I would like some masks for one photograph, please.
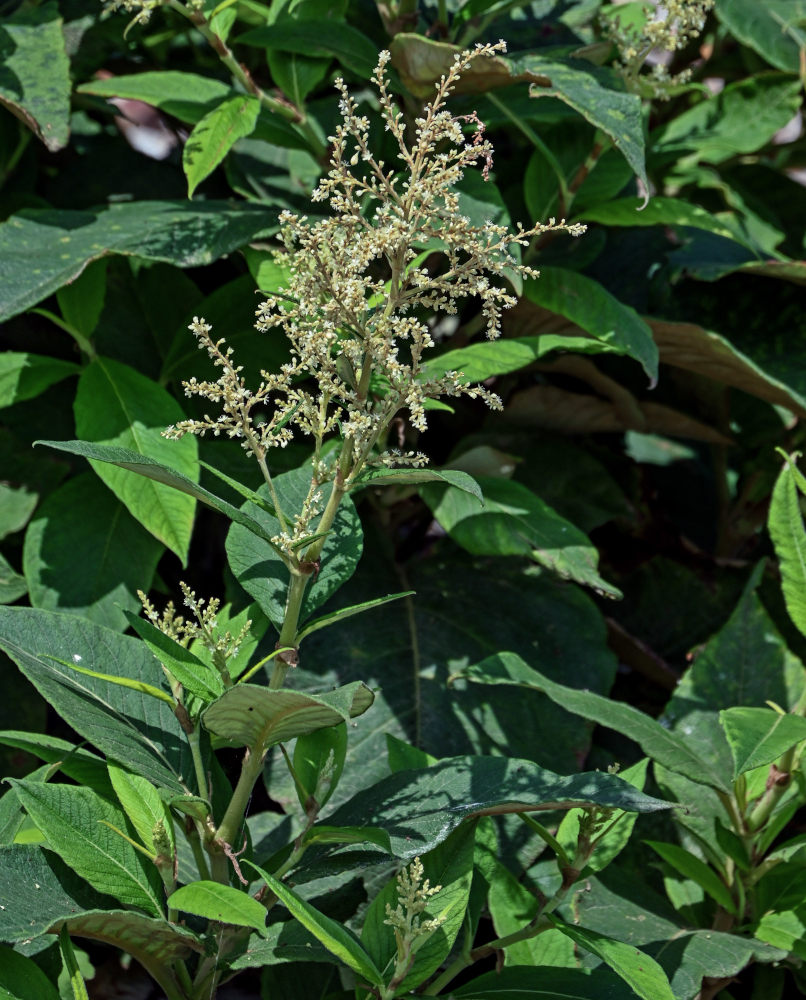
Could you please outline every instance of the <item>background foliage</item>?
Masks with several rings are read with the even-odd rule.
[[[727,831],[715,851],[712,830],[726,828],[722,793],[759,758],[738,760],[730,717],[720,730],[718,712],[794,706],[801,698],[804,642],[786,614],[764,524],[781,458],[801,445],[806,404],[803,292],[806,276],[806,143],[802,123],[806,6],[797,0],[718,0],[701,37],[675,58],[695,73],[660,102],[624,87],[600,27],[610,12],[596,0],[396,4],[314,0],[164,6],[125,33],[125,15],[81,0],[4,7],[0,39],[0,311],[5,352],[0,359],[0,601],[74,615],[122,634],[139,608],[136,589],[175,596],[180,577],[195,588],[263,621],[270,651],[273,596],[249,569],[263,557],[244,533],[190,496],[100,462],[37,447],[36,439],[73,439],[124,447],[167,465],[238,507],[243,498],[208,472],[207,462],[257,489],[258,472],[235,446],[215,440],[166,442],[163,427],[202,412],[181,394],[181,378],[206,372],[186,325],[201,314],[234,346],[247,373],[280,365],[288,353],[280,339],[254,333],[255,288],[273,289],[280,278],[269,251],[281,209],[307,212],[338,114],[333,78],[341,74],[374,121],[378,111],[366,84],[380,48],[389,46],[400,98],[409,113],[427,96],[455,45],[506,38],[510,49],[493,70],[469,74],[455,113],[478,112],[497,151],[490,181],[468,178],[461,197],[469,217],[516,223],[555,216],[589,224],[585,238],[548,234],[523,254],[543,275],[522,285],[499,342],[486,342],[472,308],[435,331],[441,345],[430,371],[460,370],[495,387],[506,407],[492,415],[470,401],[431,411],[426,435],[400,434],[441,466],[476,476],[487,504],[449,485],[368,486],[359,499],[364,550],[345,554],[338,608],[403,590],[417,595],[311,636],[294,686],[304,691],[361,680],[377,691],[375,706],[351,728],[345,773],[328,807],[338,808],[390,772],[397,740],[439,758],[471,753],[522,758],[563,774],[654,758],[656,793],[697,807],[672,819],[638,819],[638,837],[602,877],[593,871],[565,918],[576,931],[553,932],[508,953],[505,975],[462,985],[455,996],[492,998],[506,983],[557,992],[573,972],[594,967],[579,996],[614,997],[593,936],[605,933],[657,957],[676,997],[778,997],[803,986],[803,904],[785,885],[804,876],[793,840],[778,878],[744,921],[726,888],[725,863],[742,866]],[[552,881],[540,842],[505,824],[488,875],[487,936],[503,936]],[[74,738],[8,658],[3,659],[2,727]],[[282,813],[298,811],[295,789],[275,757],[250,832],[261,865],[287,840]],[[350,918],[379,888],[359,875],[316,902],[338,920]],[[44,751],[7,736],[2,773],[20,777]],[[657,750],[658,730],[620,724],[624,702],[662,720],[678,746]],[[263,973],[265,993],[293,997],[294,966],[272,965]],[[131,884],[129,902],[147,907],[156,890],[145,875]],[[279,459],[291,471],[307,458],[305,443],[294,443]],[[323,996],[341,988],[329,965],[316,965]],[[774,835],[785,841],[801,832],[794,808]],[[591,708],[560,686],[611,697]],[[158,724],[177,727],[168,710]]]

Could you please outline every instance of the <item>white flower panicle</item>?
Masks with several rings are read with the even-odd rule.
[[[441,885],[431,887],[429,879],[423,880],[424,869],[419,857],[416,857],[407,868],[402,868],[397,877],[398,902],[394,910],[388,902],[385,909],[386,915],[384,923],[392,927],[395,935],[398,951],[398,961],[405,963],[414,950],[417,939],[430,936],[441,926],[445,919],[445,914],[424,921],[421,916],[426,909],[430,898],[438,894],[442,889]]]

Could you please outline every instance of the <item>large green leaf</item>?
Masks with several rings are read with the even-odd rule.
[[[681,736],[671,732],[657,721],[629,704],[608,699],[597,694],[556,683],[532,668],[519,656],[509,653],[501,653],[468,668],[465,673],[468,679],[487,684],[508,684],[535,688],[543,692],[559,706],[627,736],[639,744],[644,752],[651,758],[699,783],[709,785],[727,791],[730,785],[721,773],[710,773],[707,763],[691,750],[686,740]]]
[[[68,916],[64,923],[71,934],[107,943],[116,947],[131,955],[147,967],[150,962],[165,964],[188,957],[194,952],[203,952],[203,943],[196,935],[182,927],[129,910],[94,911]]]
[[[123,447],[156,461],[168,463],[187,478],[196,479],[199,474],[197,441],[190,434],[177,441],[169,441],[161,435],[166,426],[183,419],[184,413],[171,395],[163,388],[128,366],[109,359],[97,357],[84,370],[80,378],[74,406],[77,433],[85,440],[111,446]],[[142,525],[186,562],[195,511],[194,499],[147,478],[132,476],[108,463],[90,461],[97,474]]]
[[[202,880],[183,887],[175,891],[168,899],[168,904],[172,909],[176,909],[215,921],[253,928],[259,932],[265,930],[266,908],[258,901],[243,891],[219,883]]]
[[[359,681],[332,692],[316,696],[283,689],[272,689],[252,684],[240,684],[228,690],[203,713],[205,728],[236,746],[269,746],[320,729],[339,724],[364,713],[374,701],[373,692]]]
[[[518,82],[530,82],[532,96],[558,98],[608,135],[642,181],[646,184],[641,100],[637,95],[625,93],[622,82],[612,70],[598,67],[583,59],[547,58],[535,53],[476,60],[464,75],[457,88],[459,92],[481,92]],[[393,63],[407,88],[418,97],[429,97],[434,85],[448,68],[458,50],[455,46],[431,40],[419,35],[402,32],[396,34],[390,46]]]
[[[768,527],[780,564],[783,594],[790,617],[800,631],[806,635],[806,536],[800,504],[800,495],[806,492],[806,480],[797,468],[796,462],[798,454],[787,457],[774,487],[769,510]]]
[[[31,602],[34,607],[68,612],[85,617],[90,621],[121,631],[128,626],[123,610],[132,611],[140,607],[136,589],[149,590],[163,546],[134,520],[126,509],[91,472],[71,479],[50,495],[38,509],[25,535],[23,554],[23,566]]]
[[[553,267],[541,268],[540,278],[525,282],[525,296],[539,305],[572,321],[593,337],[605,343],[616,353],[625,354],[639,361],[653,384],[658,378],[658,351],[647,323],[629,306],[622,303],[597,282],[575,271]]]
[[[57,661],[62,659],[101,673],[136,679],[158,687],[164,684],[164,675],[158,663],[142,642],[69,615],[29,608],[0,608],[0,645],[47,701],[79,734],[111,758],[122,762],[157,785],[179,794],[191,791],[185,783],[193,773],[193,762],[183,731],[169,706],[156,699],[143,697],[140,692],[71,670]]]
[[[142,857],[112,826],[128,835],[127,821],[122,811],[90,789],[77,786],[36,783],[12,778],[12,783],[22,804],[46,838],[51,848],[96,890],[120,900],[124,904],[142,909],[156,916],[162,915],[162,901],[161,881],[157,869]]]
[[[716,14],[719,19],[739,41],[753,49],[776,68],[792,73],[799,73],[802,68],[802,52],[806,44],[806,3],[802,0],[764,0],[763,4],[755,0],[720,0],[716,7]]]
[[[80,367],[74,363],[41,355],[6,350],[0,357],[0,409],[37,396],[52,384],[80,371]]]
[[[52,152],[67,146],[69,137],[70,89],[69,66],[58,3],[47,2],[39,6],[22,7],[3,17],[3,39],[0,51],[0,102],[25,123]]]
[[[635,947],[593,931],[555,920],[555,926],[574,941],[579,946],[600,958],[629,985],[633,992],[644,1000],[675,1000],[669,981],[661,966],[650,956],[635,949]]]
[[[175,846],[173,824],[169,810],[155,787],[144,778],[110,762],[108,768],[109,777],[117,798],[135,830],[143,846],[156,855],[165,849],[155,843],[155,834],[161,826],[164,836],[170,845],[170,851],[164,852],[173,857]]]
[[[778,73],[760,74],[729,84],[716,95],[706,97],[688,110],[670,119],[667,124],[653,133],[653,153],[657,156],[692,154],[699,162],[718,163],[738,155],[758,152],[797,112],[800,105],[801,82],[790,76]]]
[[[370,957],[356,938],[339,922],[319,912],[309,903],[302,899],[289,888],[267,872],[257,866],[247,862],[264,880],[268,888],[289,910],[294,918],[302,924],[326,949],[334,954],[346,965],[359,975],[375,985],[383,985],[383,978]]]
[[[482,815],[570,808],[578,805],[595,804],[639,812],[652,812],[669,808],[669,803],[645,795],[616,776],[599,772],[560,776],[525,760],[468,756],[443,760],[426,769],[399,771],[356,795],[326,818],[330,826],[379,827],[387,831],[394,856],[408,860],[440,845],[465,818]]]
[[[451,990],[451,995],[459,1000],[521,1000],[526,997],[536,1000],[617,1000],[625,1000],[623,981],[602,968],[590,970],[524,966],[514,966],[486,973],[478,978]]]
[[[6,946],[0,946],[0,967],[2,978],[0,982],[0,1000],[30,1000],[35,997],[39,1000],[59,1000],[59,992],[34,960],[23,955]]]
[[[355,27],[342,22],[330,20],[323,24],[321,19],[295,19],[253,29],[238,37],[238,42],[274,51],[299,54],[307,56],[334,56],[348,69],[363,78],[370,77],[377,62],[378,52],[376,44]]]
[[[188,137],[183,148],[183,167],[188,183],[188,197],[192,198],[195,189],[223,160],[236,141],[251,134],[255,129],[260,108],[260,100],[247,94],[224,100],[198,122]]]
[[[597,570],[598,553],[585,534],[558,514],[523,484],[500,478],[482,478],[480,483],[485,499],[483,508],[466,494],[452,487],[428,486],[421,491],[439,523],[457,543],[474,555],[524,555],[549,568],[562,577],[590,586],[603,596],[619,598],[621,593],[602,579]]]
[[[409,993],[431,976],[447,957],[464,922],[472,882],[475,839],[475,824],[466,824],[454,832],[448,839],[420,859],[423,867],[423,878],[429,881],[431,888],[441,886],[440,891],[429,898],[420,920],[442,919],[441,926],[424,941],[418,941],[412,965],[398,988],[401,994]],[[393,968],[397,947],[395,931],[387,922],[387,905],[393,912],[398,905],[399,887],[396,879],[391,879],[375,898],[364,916],[361,940],[377,967],[382,970]]]
[[[229,564],[242,586],[259,604],[262,610],[279,630],[284,619],[289,575],[287,568],[273,546],[257,538],[238,524],[233,524],[228,534],[226,547]],[[354,572],[362,551],[362,535],[361,524],[351,499],[344,496],[322,552],[320,572],[309,585],[304,599],[300,619],[300,625],[339,588]],[[301,511],[311,483],[311,467],[307,464],[274,478],[275,491],[286,518],[292,518]],[[268,537],[280,535],[281,529],[278,519],[248,501],[241,509],[261,525]],[[315,534],[319,521],[319,516],[310,522],[310,532]],[[269,499],[268,487],[264,486],[258,491],[260,496]]]
[[[216,668],[201,661],[195,654],[161,631],[152,622],[129,613],[126,617],[128,623],[140,637],[157,660],[166,667],[178,682],[189,692],[206,703],[213,701],[224,692],[224,684],[220,674]]]
[[[724,730],[734,761],[734,780],[741,774],[754,768],[773,763],[786,751],[806,739],[806,720],[802,716],[791,714],[781,714],[769,708],[735,707],[720,712],[720,722]]]
[[[186,202],[143,201],[117,204],[95,210],[27,209],[11,217],[0,225],[0,322],[36,304],[79,275],[90,262],[110,254],[121,254],[170,263],[180,267],[193,267],[207,264],[230,252],[259,234],[276,227],[276,213],[256,205],[211,201],[191,205]]]
[[[244,512],[213,494],[187,476],[144,455],[129,449],[80,441],[57,441],[43,440],[35,443],[73,454],[79,455],[95,462],[106,462],[168,486],[202,502],[226,516],[229,520],[240,524],[251,532],[270,544],[270,536],[264,527]]]

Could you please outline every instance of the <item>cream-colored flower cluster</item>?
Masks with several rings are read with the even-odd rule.
[[[444,915],[422,921],[421,916],[427,907],[430,898],[441,892],[442,885],[431,886],[428,879],[423,880],[424,870],[420,857],[416,857],[407,868],[402,868],[397,877],[398,904],[394,909],[387,903],[385,908],[386,916],[384,923],[392,927],[395,935],[398,952],[398,962],[405,966],[409,957],[416,948],[413,947],[417,940],[432,935],[444,921]]]
[[[640,77],[641,90],[648,90],[652,96],[663,99],[668,98],[670,88],[688,82],[692,70],[687,69],[673,75],[669,73],[666,61],[671,54],[683,48],[703,32],[708,12],[714,7],[715,0],[664,0],[663,4],[654,3],[645,5],[645,21],[640,28],[633,25],[624,25],[617,11],[605,22],[605,34],[618,48],[622,74],[629,84],[637,85],[639,72],[649,56],[654,53],[657,59],[652,67],[651,75]]]

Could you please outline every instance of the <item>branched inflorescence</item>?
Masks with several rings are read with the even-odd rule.
[[[500,408],[500,398],[482,386],[468,384],[458,372],[429,374],[423,356],[435,344],[430,331],[436,314],[456,314],[463,301],[479,298],[489,339],[499,336],[501,312],[516,302],[505,284],[508,272],[533,277],[538,273],[520,262],[520,249],[545,232],[563,230],[576,237],[585,227],[554,221],[513,232],[490,220],[475,224],[464,212],[458,187],[467,169],[478,168],[488,177],[494,151],[476,114],[456,116],[445,106],[461,75],[473,59],[483,59],[504,50],[503,42],[458,54],[437,85],[434,97],[413,124],[409,141],[405,119],[392,100],[385,69],[391,55],[382,51],[373,77],[386,130],[393,136],[398,164],[395,168],[378,159],[371,150],[369,120],[360,114],[343,81],[337,80],[342,120],[333,137],[330,169],[313,193],[313,202],[329,202],[330,214],[315,221],[284,211],[280,218],[284,249],[276,251],[277,263],[287,278],[258,308],[256,325],[259,331],[283,331],[291,346],[291,359],[276,373],[261,372],[262,382],[255,392],[248,389],[222,340],[214,341],[205,320],[195,319],[191,329],[221,372],[217,382],[186,381],[185,393],[204,397],[222,406],[220,417],[181,421],[166,432],[169,437],[210,432],[238,438],[264,467],[267,449],[286,445],[297,430],[315,439],[314,486],[338,474],[347,489],[366,464],[424,464],[423,455],[385,450],[389,427],[399,412],[407,411],[413,428],[425,430],[427,399],[464,394]],[[321,460],[323,438],[337,430],[343,441],[338,470]],[[287,530],[286,548],[311,519],[303,518],[304,524]],[[257,407],[269,407],[269,414],[260,426],[253,419]]]
[[[668,98],[671,87],[685,83],[691,78],[691,69],[686,69],[671,76],[666,64],[673,53],[680,50],[701,34],[705,26],[707,15],[714,5],[715,0],[666,0],[663,4],[647,4],[645,8],[645,20],[641,27],[624,24],[617,10],[605,23],[605,34],[618,47],[620,62],[619,70],[628,84],[638,85],[638,75],[646,59],[654,53],[656,57],[650,76],[641,76],[639,89],[648,91],[650,96],[663,99]]]

